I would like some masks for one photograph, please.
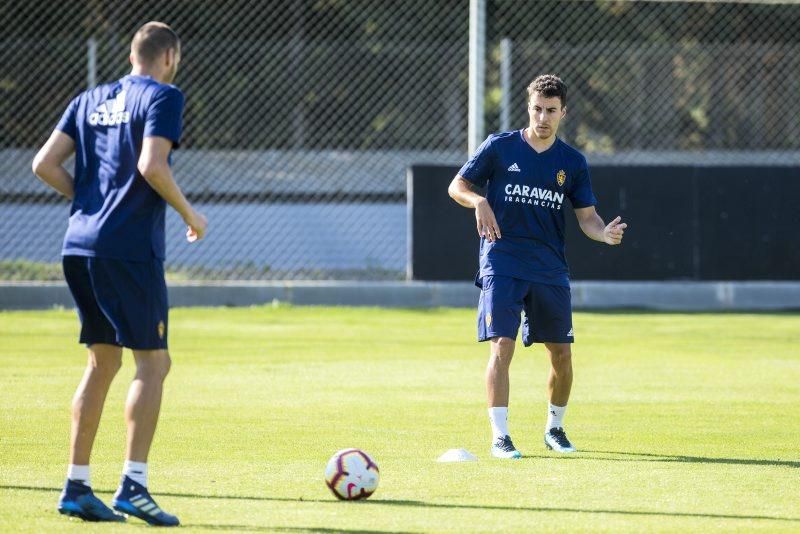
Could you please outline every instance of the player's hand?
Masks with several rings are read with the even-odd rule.
[[[603,232],[604,242],[610,245],[619,245],[621,242],[623,237],[624,231],[627,227],[627,223],[620,223],[622,217],[618,216],[605,227]]]
[[[186,234],[187,241],[191,243],[203,238],[206,232],[208,222],[206,217],[202,214],[193,210],[191,216],[185,220],[188,226]]]
[[[494,213],[488,202],[485,198],[481,198],[475,206],[475,212],[478,234],[490,242],[496,241],[501,238],[501,232]]]

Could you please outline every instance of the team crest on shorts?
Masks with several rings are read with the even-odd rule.
[[[489,313],[487,313],[486,316],[486,323],[487,327],[490,327],[492,323],[492,315]]]
[[[162,339],[164,338],[165,330],[165,324],[163,321],[159,321],[158,325],[157,326],[157,330],[159,338]]]
[[[566,174],[564,170],[563,169],[558,171],[556,178],[558,186],[563,186],[566,180]]]

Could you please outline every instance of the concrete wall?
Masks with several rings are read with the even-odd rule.
[[[298,305],[408,307],[413,308],[448,307],[476,307],[479,290],[471,283],[457,282],[221,282],[202,284],[171,284],[169,288],[170,302],[173,307],[198,306],[250,306],[282,302]],[[606,309],[634,309],[688,311],[800,310],[800,282],[575,282],[572,287],[573,307],[577,310]],[[0,283],[0,309],[42,309],[74,306],[70,293],[64,283]]]

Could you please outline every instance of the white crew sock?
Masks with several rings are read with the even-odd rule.
[[[148,483],[148,468],[147,463],[130,461],[126,460],[124,465],[123,474],[140,484],[147,487]]]
[[[488,411],[493,437],[493,442],[495,442],[499,439],[509,435],[508,428],[508,407],[490,407]]]
[[[70,480],[80,482],[87,486],[91,486],[90,477],[90,465],[81,465],[69,464],[68,469],[67,478]]]
[[[567,406],[560,407],[549,403],[547,422],[545,431],[548,431],[553,428],[564,427],[562,422]]]

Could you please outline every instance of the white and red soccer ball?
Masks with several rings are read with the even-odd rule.
[[[335,496],[342,500],[358,500],[368,498],[377,488],[379,481],[379,468],[372,458],[360,449],[351,448],[341,450],[335,453],[328,462],[325,471],[325,482]]]

